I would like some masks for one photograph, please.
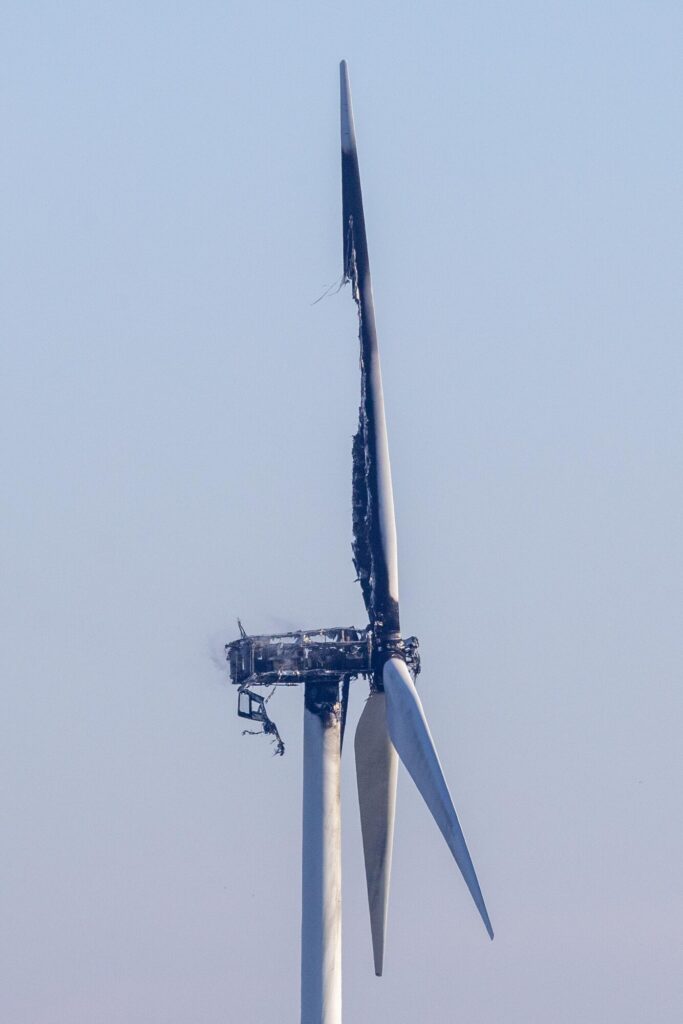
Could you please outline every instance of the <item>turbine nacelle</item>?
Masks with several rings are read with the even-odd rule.
[[[232,683],[241,687],[251,686],[297,685],[310,679],[352,677],[367,675],[372,671],[373,635],[369,628],[338,627],[296,631],[273,635],[245,635],[225,646]]]
[[[419,641],[415,636],[404,639],[397,635],[385,636],[368,626],[363,629],[352,627],[319,628],[272,635],[248,635],[243,631],[241,637],[225,646],[232,683],[242,689],[253,686],[292,686],[312,680],[355,678],[359,676],[381,678],[384,662],[390,657],[402,658],[407,664],[414,678],[420,672]]]

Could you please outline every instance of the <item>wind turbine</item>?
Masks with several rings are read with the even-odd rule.
[[[396,526],[380,364],[353,114],[346,61],[340,63],[344,283],[350,282],[359,317],[361,392],[358,427],[352,450],[353,558],[369,620],[368,626],[299,631],[275,636],[249,636],[240,625],[241,638],[225,646],[232,680],[238,687],[238,715],[260,724],[263,731],[276,737],[278,754],[285,749],[265,706],[267,699],[255,693],[250,687],[305,684],[304,749],[301,983],[301,1024],[341,1024],[341,877],[340,762],[350,680],[359,676],[369,680],[370,692],[356,730],[354,746],[375,972],[382,975],[395,816],[398,758],[403,762],[446,840],[491,938],[493,930],[414,680],[419,671],[418,641],[413,637],[403,640],[400,628]]]

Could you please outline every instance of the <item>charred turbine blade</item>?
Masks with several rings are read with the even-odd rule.
[[[350,676],[345,675],[342,682],[341,693],[340,730],[340,750],[343,750],[344,739],[348,710],[350,687]]]
[[[397,781],[398,759],[387,730],[385,693],[371,692],[357,726],[354,743],[359,801],[375,970],[377,977],[382,975],[393,844]]]
[[[409,772],[441,831],[462,874],[490,937],[493,938],[493,932],[473,865],[443,773],[419,696],[405,662],[397,658],[391,658],[384,664],[383,677],[386,702],[388,732],[401,760]]]
[[[359,326],[361,379],[361,395],[358,432],[353,440],[353,554],[371,624],[380,623],[386,631],[399,631],[397,547],[392,485],[379,354],[361,187],[347,64],[342,61],[340,67],[341,105],[341,138],[344,276],[351,283],[358,310]]]

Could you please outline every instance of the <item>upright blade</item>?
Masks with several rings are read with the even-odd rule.
[[[401,760],[406,767],[438,825],[458,865],[485,925],[489,936],[493,939],[493,931],[475,872],[430,732],[419,696],[405,662],[397,658],[391,658],[384,664],[383,675],[386,704],[388,732]]]
[[[343,60],[340,64],[344,279],[351,282],[359,316],[361,395],[358,431],[353,442],[353,555],[371,625],[381,624],[388,632],[399,631],[397,548],[392,485],[379,354],[355,133],[347,65]]]
[[[375,970],[377,977],[382,974],[392,854],[396,798],[398,759],[387,730],[385,693],[371,692],[358,723],[354,741],[359,800]]]

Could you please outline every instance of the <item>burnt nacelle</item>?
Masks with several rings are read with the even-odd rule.
[[[341,627],[328,629],[306,630],[270,636],[245,636],[225,646],[232,683],[242,686],[295,685],[310,679],[339,678],[346,675],[351,676],[369,675],[372,670],[373,639],[371,630],[351,627]]]
[[[326,701],[332,699],[335,708],[340,710],[343,732],[351,678],[362,676],[371,677],[371,688],[377,685],[381,690],[381,668],[390,650],[393,655],[404,658],[414,677],[421,671],[417,640],[414,636],[404,640],[398,636],[392,637],[380,650],[371,628],[340,627],[269,635],[249,636],[238,619],[241,637],[225,646],[232,684],[238,685],[238,716],[259,725],[258,731],[272,736],[278,754],[284,754],[284,745],[276,726],[268,714],[267,705],[274,690],[266,698],[254,692],[250,687],[306,684],[307,702],[323,686]],[[243,730],[251,734],[255,730]]]
[[[271,635],[250,636],[243,632],[242,638],[226,645],[226,656],[229,663],[232,682],[240,687],[253,686],[294,685],[310,680],[339,679],[346,677],[371,676],[375,668],[376,653],[373,633],[370,628],[338,627]],[[415,676],[419,671],[418,641],[415,637],[395,641],[395,651],[403,656]]]

